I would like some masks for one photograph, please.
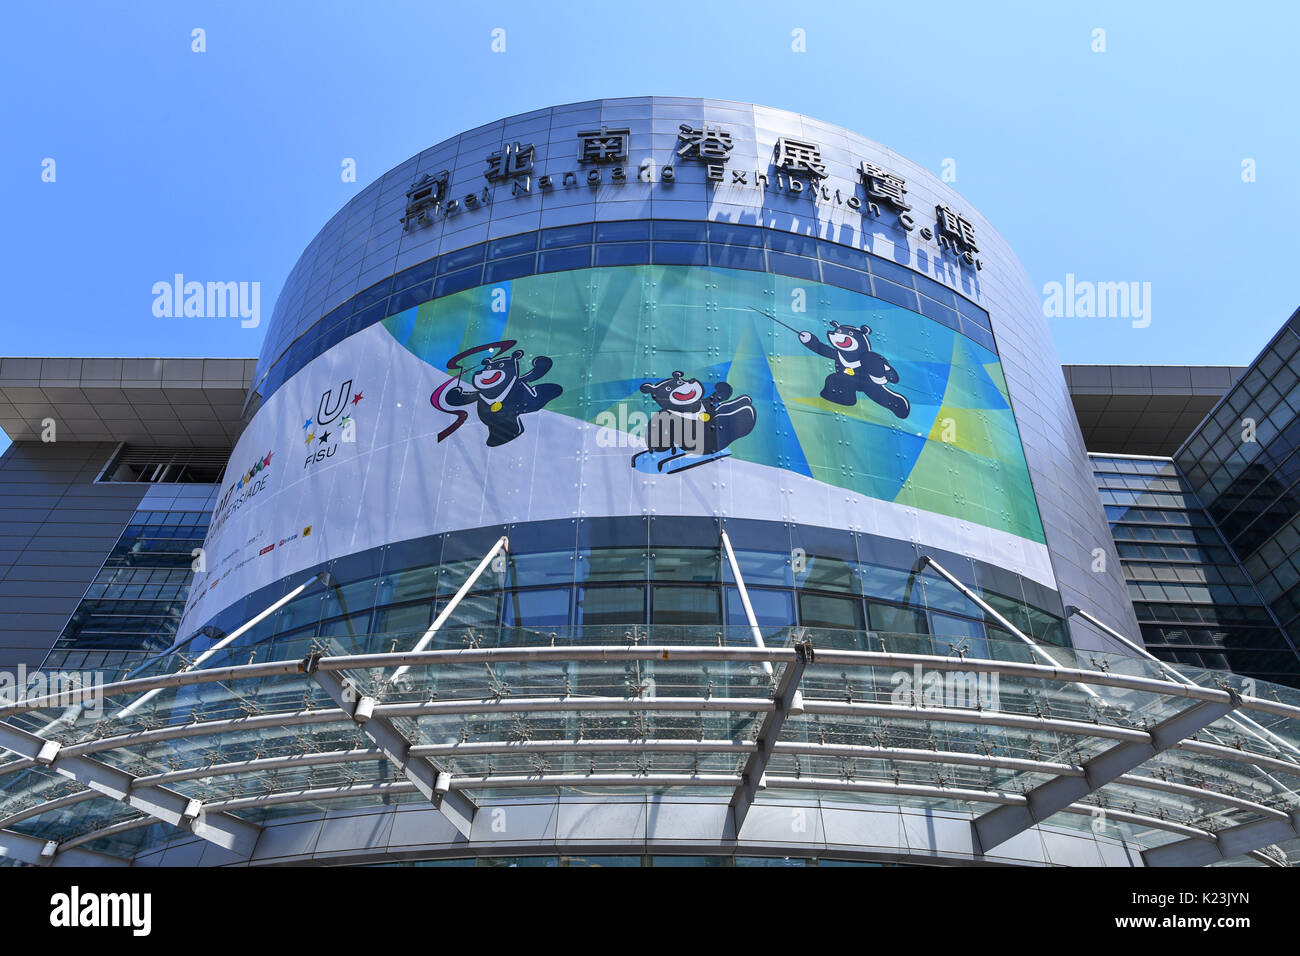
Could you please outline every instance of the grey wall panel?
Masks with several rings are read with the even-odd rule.
[[[144,496],[146,485],[93,483],[114,450],[113,443],[63,443],[17,442],[0,457],[0,609],[0,668],[9,669],[24,664],[30,668],[40,664]]]

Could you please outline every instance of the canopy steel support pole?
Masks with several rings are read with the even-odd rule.
[[[443,625],[499,552],[509,552],[508,536],[502,536],[484,556],[466,581],[462,584],[446,607],[439,613],[429,628],[411,650],[411,654],[421,652],[430,644]],[[390,679],[396,681],[411,669],[409,665],[403,665],[395,670]]]
[[[733,549],[726,531],[721,531],[721,541],[736,583],[743,609],[744,609],[755,645],[760,649],[765,648],[765,643],[760,629]],[[762,665],[764,671],[770,678],[773,674],[772,663],[764,661]]]
[[[750,754],[742,770],[741,781],[730,801],[737,838],[759,790],[766,786],[766,768],[775,749],[784,723],[788,716],[799,716],[804,712],[802,696],[799,687],[806,666],[813,661],[814,654],[811,642],[803,642],[794,645],[799,655],[785,667],[774,693],[775,707],[765,715],[758,732],[755,751]]]
[[[331,586],[333,582],[332,576],[327,572],[320,572],[296,587],[202,653],[188,665],[180,669],[177,673],[182,673],[200,668],[202,664],[280,608],[300,595],[314,583]],[[118,720],[129,716],[160,692],[160,688],[144,694],[118,712],[115,716]]]
[[[1066,616],[1078,615],[1132,651],[1141,658],[1151,661],[1164,673],[1179,682],[1189,686],[1200,686],[1176,668],[1154,656],[1147,649],[1128,639],[1121,633],[1105,624],[1090,613],[1076,606],[1071,605],[1066,608]],[[1229,714],[1228,720],[1245,730],[1264,740],[1279,753],[1283,748],[1300,757],[1300,749],[1286,741],[1245,715]]]
[[[1063,667],[1060,663],[1039,644],[1020,631],[1006,618],[928,555],[922,555],[916,564],[918,573],[924,570],[927,565],[933,569],[964,596],[1030,648],[1032,652],[1038,654],[1054,667]],[[1084,684],[1076,684],[1091,698],[1100,704],[1103,700],[1100,695]]]
[[[1110,783],[1215,721],[1241,704],[1241,698],[1233,690],[1225,691],[1223,701],[1200,701],[1163,721],[1146,733],[1147,740],[1124,741],[1104,751],[1083,764],[1084,776],[1057,776],[1028,792],[1025,806],[1004,806],[988,812],[973,821],[972,827],[979,851],[985,853]]]

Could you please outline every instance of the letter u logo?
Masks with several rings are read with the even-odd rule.
[[[345,406],[352,387],[352,380],[346,380],[339,388],[336,399],[331,408],[331,400],[334,395],[333,389],[327,389],[323,394],[319,403],[316,421],[317,425],[328,425],[337,419]]]

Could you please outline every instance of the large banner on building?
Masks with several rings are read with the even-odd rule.
[[[758,518],[865,531],[970,555],[1054,586],[1030,478],[997,355],[938,322],[860,293],[805,280],[745,271],[683,266],[630,266],[567,271],[490,284],[425,303],[356,334],[311,362],[264,403],[234,451],[182,627],[186,632],[257,587],[329,559],[397,541],[451,530],[554,518],[657,514]]]

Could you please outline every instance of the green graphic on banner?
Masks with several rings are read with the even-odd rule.
[[[840,488],[986,526],[1041,543],[1045,539],[998,355],[936,321],[866,295],[806,280],[755,272],[702,267],[648,265],[565,271],[482,286],[431,301],[385,320],[387,331],[408,351],[453,377],[432,396],[429,411],[443,426],[438,441],[485,441],[481,428],[460,427],[477,415],[489,447],[507,443],[529,428],[529,416],[540,410],[627,431],[650,419],[646,449],[629,448],[629,465],[652,474],[670,474],[726,457],[794,472]],[[676,437],[677,426],[698,439],[693,445]]]

